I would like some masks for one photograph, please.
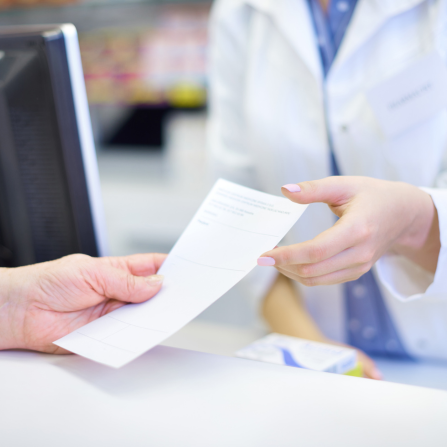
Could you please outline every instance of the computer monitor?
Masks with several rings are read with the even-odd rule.
[[[0,27],[0,266],[11,267],[26,265],[56,259],[69,254],[82,253],[94,256],[106,255],[106,239],[98,171],[87,101],[76,29],[71,23],[61,25]]]

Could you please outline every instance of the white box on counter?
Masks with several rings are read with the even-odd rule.
[[[242,358],[289,366],[298,367],[317,371],[344,374],[354,369],[357,363],[357,355],[354,349],[328,344],[272,333],[237,351],[235,355]]]

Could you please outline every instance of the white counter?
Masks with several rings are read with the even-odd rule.
[[[24,352],[5,351],[0,353],[0,444],[5,447],[123,447],[190,447],[235,447],[340,446],[344,447],[417,446],[444,447],[447,437],[447,392],[291,368],[165,347],[158,347],[118,371],[75,356],[55,356]]]

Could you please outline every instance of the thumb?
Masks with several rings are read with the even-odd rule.
[[[331,206],[338,206],[347,202],[355,192],[356,186],[355,178],[351,177],[333,176],[318,180],[302,182],[298,184],[289,184],[282,186],[281,191],[285,197],[294,202],[301,204],[308,204],[318,202],[326,203]]]
[[[137,276],[120,269],[113,267],[109,265],[103,264],[93,276],[96,280],[96,292],[110,299],[114,299],[125,302],[136,303],[143,302],[153,297],[161,288],[164,279],[163,275]]]

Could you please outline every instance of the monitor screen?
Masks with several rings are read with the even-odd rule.
[[[0,266],[13,267],[51,260],[73,253],[83,253],[93,256],[105,255],[105,233],[98,173],[81,66],[76,30],[72,25],[52,25],[48,26],[14,27],[0,27]]]

